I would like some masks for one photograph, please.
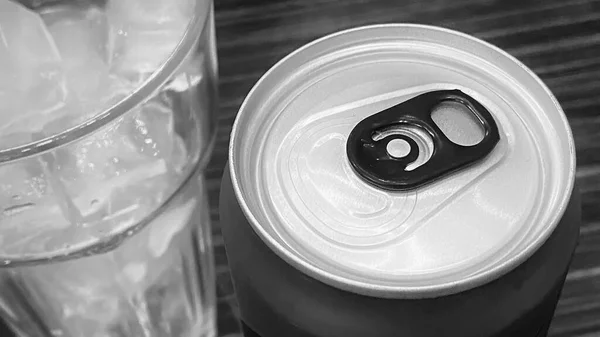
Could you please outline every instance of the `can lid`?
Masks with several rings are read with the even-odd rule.
[[[435,297],[458,292],[486,283],[511,270],[530,256],[549,236],[562,216],[570,197],[574,179],[575,159],[572,135],[564,114],[549,90],[529,69],[501,50],[467,35],[445,29],[419,25],[397,24],[364,27],[337,33],[311,43],[286,57],[261,78],[243,103],[233,128],[229,154],[230,170],[237,198],[256,233],[281,257],[307,274],[335,287],[375,297],[408,298]],[[487,156],[437,180],[408,189],[385,189],[360,175],[349,159],[346,146],[352,131],[362,120],[427,92],[458,90],[482,105],[497,125],[499,138]],[[387,156],[411,157],[404,170],[415,170],[431,161],[439,147],[427,128],[403,124],[371,133],[372,141],[384,139]],[[468,121],[459,124],[454,105],[441,105],[431,119],[453,143],[464,142],[463,148],[480,144],[482,138],[451,130],[470,125]]]

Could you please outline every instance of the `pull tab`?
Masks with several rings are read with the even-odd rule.
[[[366,118],[356,125],[348,137],[346,150],[350,162],[355,171],[368,182],[383,189],[401,191],[413,189],[433,181],[474,163],[488,155],[499,141],[499,132],[494,119],[487,109],[474,99],[459,90],[442,90],[425,93]],[[441,103],[459,104],[475,117],[483,129],[483,139],[474,145],[467,146],[453,143],[432,119],[432,113]],[[419,158],[423,158],[425,149],[419,147],[417,140],[399,130],[420,128],[423,134],[432,138],[427,140],[432,146],[427,160],[414,169],[409,167]],[[423,139],[418,142],[424,143]]]

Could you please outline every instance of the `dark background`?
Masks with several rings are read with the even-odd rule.
[[[244,97],[261,75],[277,61],[295,49],[314,39],[339,30],[373,23],[406,22],[436,25],[468,33],[492,43],[514,55],[537,73],[557,96],[567,115],[575,137],[578,161],[577,176],[583,198],[583,223],[580,241],[549,335],[553,337],[600,336],[600,1],[586,0],[564,1],[498,0],[476,1],[454,0],[307,0],[303,1],[279,0],[215,0],[221,99],[218,115],[219,129],[213,159],[208,168],[209,190],[211,198],[218,277],[219,321],[220,336],[235,335],[238,331],[235,300],[227,268],[225,251],[219,227],[217,205],[220,178],[225,164],[230,131],[237,111]]]

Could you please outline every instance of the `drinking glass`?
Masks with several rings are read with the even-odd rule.
[[[0,0],[0,316],[18,336],[105,337],[215,337],[215,290],[210,226],[203,171],[214,143],[217,69],[213,7],[211,0],[42,0],[18,1]]]

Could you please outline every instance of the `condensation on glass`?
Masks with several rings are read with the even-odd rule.
[[[128,336],[215,337],[215,295],[209,219],[203,171],[213,143],[217,68],[212,0],[124,0],[18,1],[0,0],[0,315],[19,336],[109,337]]]

